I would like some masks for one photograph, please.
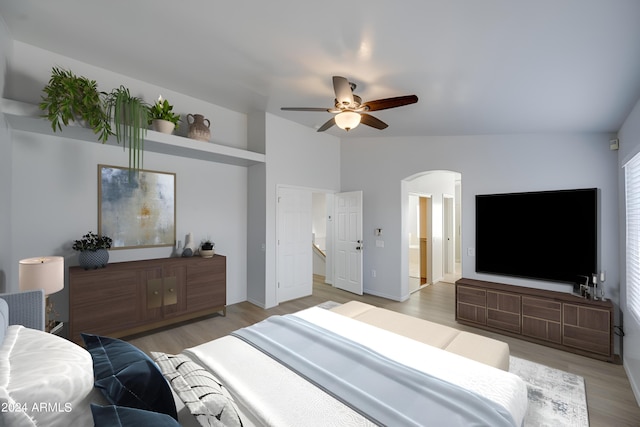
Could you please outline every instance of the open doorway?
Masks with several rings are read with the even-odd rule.
[[[460,241],[461,237],[460,214],[461,207],[460,200],[461,174],[453,171],[437,170],[415,174],[404,179],[401,183],[402,234],[401,261],[404,266],[401,279],[402,293],[406,296],[429,284],[444,281],[452,283],[459,278],[461,273],[460,256]],[[418,275],[417,270],[421,264],[425,270]],[[420,223],[424,228],[420,230]]]
[[[284,186],[278,186],[276,216],[277,220],[276,235],[276,278],[278,303],[293,299],[311,295],[313,291],[313,281],[320,282],[361,295],[363,291],[362,259],[362,191],[339,192],[335,193],[321,190]]]
[[[326,195],[323,193],[313,192],[312,197],[312,243],[314,251],[313,268],[313,274],[319,276],[326,277],[326,271],[327,233],[326,208]]]
[[[277,192],[276,263],[276,271],[277,295],[278,303],[302,297],[311,295],[313,291],[313,282],[316,276],[321,276],[323,282],[331,284],[333,277],[332,228],[333,194],[328,191],[297,187],[278,186]]]
[[[431,196],[412,193],[409,196],[409,291],[412,293],[432,283],[431,250],[431,244],[432,240],[431,231],[432,230],[431,223]]]

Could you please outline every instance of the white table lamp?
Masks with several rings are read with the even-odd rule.
[[[60,256],[46,256],[19,260],[19,288],[23,291],[43,289],[46,296],[46,324],[45,326],[48,331],[55,325],[55,319],[56,315],[52,303],[49,298],[50,295],[64,289],[64,258]]]

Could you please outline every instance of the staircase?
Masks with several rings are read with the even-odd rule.
[[[313,253],[313,274],[316,275],[326,276],[326,253],[322,250],[316,245],[312,243]]]

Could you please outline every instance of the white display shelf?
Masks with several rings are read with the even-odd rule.
[[[145,152],[152,152],[187,158],[191,158],[220,163],[242,166],[249,166],[266,162],[264,154],[241,149],[234,147],[208,142],[199,141],[184,137],[148,130],[144,143]],[[34,105],[7,99],[2,99],[1,108],[6,121],[12,129],[46,135],[57,136],[90,142],[99,143],[97,135],[90,129],[77,126],[71,126],[63,127],[62,131],[53,132],[50,122],[41,116],[42,112]]]

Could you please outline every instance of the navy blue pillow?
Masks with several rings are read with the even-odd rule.
[[[177,415],[174,398],[170,387],[155,363],[143,352],[131,344],[117,339],[88,334],[80,334],[93,360],[95,387],[99,388],[111,404],[167,414],[177,420]]]
[[[139,427],[143,426],[164,427],[180,427],[180,425],[176,420],[165,414],[137,409],[117,406],[100,406],[95,404],[91,404],[91,409],[95,427]]]

